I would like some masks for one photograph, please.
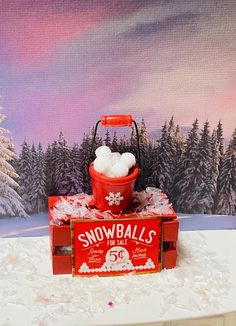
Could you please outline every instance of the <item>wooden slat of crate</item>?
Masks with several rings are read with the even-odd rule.
[[[72,269],[72,264],[71,255],[56,255],[56,247],[65,246],[71,246],[71,242],[70,225],[55,226],[57,225],[50,225],[51,251],[52,258],[53,274],[70,274]],[[173,213],[163,215],[163,247],[165,248],[162,254],[162,266],[167,269],[176,267],[177,252],[176,249],[176,242],[178,238],[179,221],[176,219],[176,215],[173,209]],[[60,197],[55,196],[53,197],[49,197],[49,223],[52,219],[52,215],[51,217],[50,211],[53,207],[55,203]]]

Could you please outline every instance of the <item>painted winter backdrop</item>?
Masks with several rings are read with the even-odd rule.
[[[177,211],[230,214],[235,214],[235,183],[236,61],[236,2],[232,0],[185,0],[181,1],[137,0],[78,1],[70,0],[58,1],[0,0],[0,38],[1,42],[0,61],[0,85],[1,103],[7,118],[0,126],[10,130],[11,135],[1,128],[0,148],[1,216],[9,216],[31,214],[45,209],[47,195],[90,191],[86,166],[88,158],[88,149],[91,144],[92,127],[103,114],[132,114],[140,128],[143,171],[136,189],[141,189],[147,185],[161,187],[170,197]],[[97,137],[97,144],[101,143],[101,137],[112,143],[115,149],[136,151],[133,134],[118,132],[115,136],[111,130]]]
[[[169,197],[173,204],[176,211],[186,213],[196,213],[236,215],[236,128],[226,149],[224,149],[223,128],[220,120],[216,129],[211,134],[208,120],[200,131],[197,118],[186,136],[172,117],[169,122],[165,122],[159,139],[149,138],[144,118],[139,126],[140,132],[141,174],[136,185],[136,190],[141,190],[149,186],[157,187],[163,190]],[[1,216],[24,216],[46,210],[47,196],[58,195],[71,195],[82,192],[91,193],[90,180],[88,172],[89,157],[94,131],[93,127],[83,138],[82,143],[69,146],[62,132],[57,139],[44,150],[40,143],[36,146],[23,142],[19,157],[14,153],[12,144],[6,136],[7,130],[1,128],[1,145],[0,149],[1,161],[0,173],[1,179],[0,196],[1,194],[0,209]],[[119,137],[115,131],[112,135],[107,128],[104,139],[97,134],[95,141],[95,148],[104,144],[108,146],[114,151],[125,152],[129,151],[137,155],[137,141],[136,134],[133,128],[129,139],[126,135]],[[0,114],[0,120],[4,120],[4,115]]]

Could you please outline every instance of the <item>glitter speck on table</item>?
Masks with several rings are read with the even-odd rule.
[[[113,302],[112,301],[108,301],[108,303],[107,303],[109,308],[112,308],[113,306]]]

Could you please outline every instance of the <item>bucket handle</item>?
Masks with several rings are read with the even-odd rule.
[[[105,115],[100,118],[102,119],[96,122],[95,128],[89,157],[89,165],[91,160],[92,155],[98,127],[99,123],[101,123],[103,127],[121,127],[132,126],[132,122],[133,123],[135,128],[137,141],[138,155],[138,162],[140,170],[141,170],[141,166],[140,147],[140,138],[138,129],[136,121],[133,119],[131,115]]]

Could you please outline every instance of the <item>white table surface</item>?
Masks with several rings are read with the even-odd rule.
[[[0,325],[55,325],[124,325],[178,320],[222,314],[236,310],[236,230],[229,230],[225,231],[188,231],[180,232],[178,244],[178,263],[176,268],[172,270],[165,270],[157,274],[135,275],[112,277],[74,278],[70,275],[52,275],[51,270],[49,243],[49,237],[21,238],[0,238]],[[110,300],[113,304],[112,309],[107,305]]]

